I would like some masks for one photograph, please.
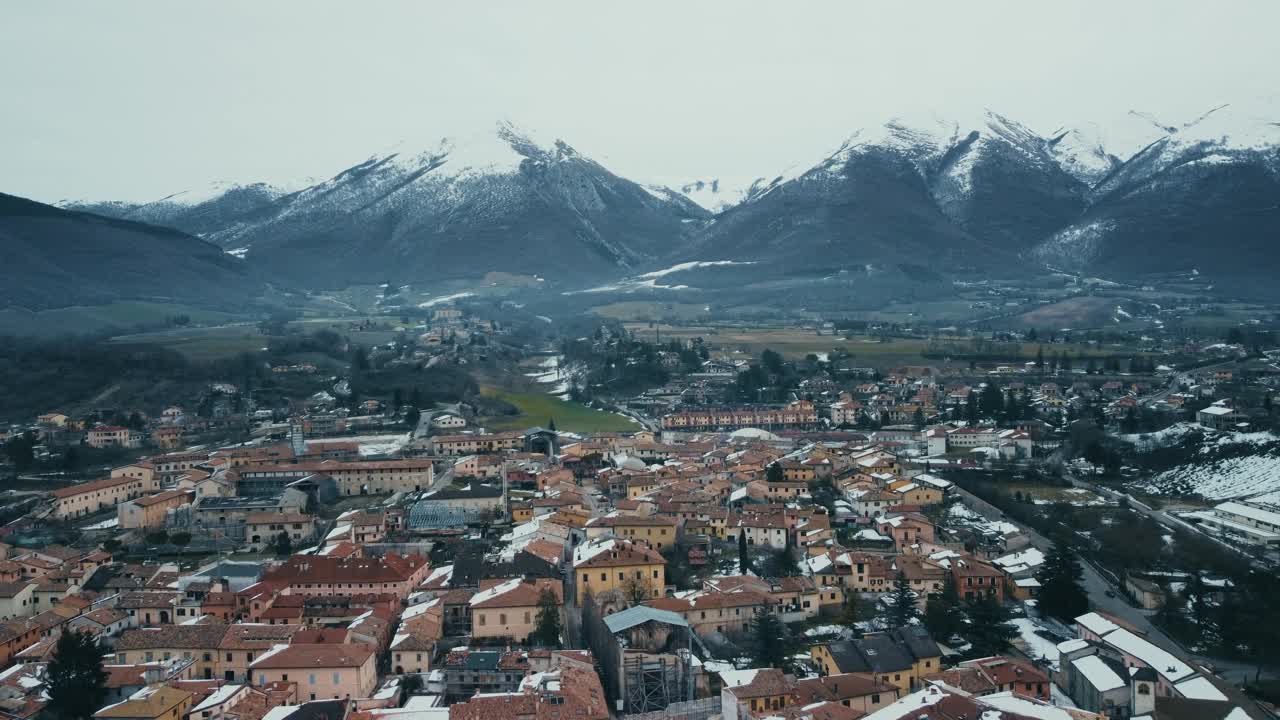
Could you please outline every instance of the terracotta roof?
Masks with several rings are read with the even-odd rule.
[[[129,483],[138,482],[137,478],[123,477],[116,478],[106,478],[64,488],[55,489],[50,493],[54,498],[62,499],[82,494],[111,488]]]
[[[782,670],[775,668],[765,668],[757,670],[748,683],[725,689],[740,699],[759,698],[790,695],[795,686],[795,681],[787,677]]]
[[[391,553],[381,557],[339,558],[312,555],[300,556],[295,555],[282,565],[267,571],[263,576],[263,581],[280,580],[292,583],[397,583],[409,580],[413,573],[426,564],[426,559],[417,555],[401,556]]]
[[[170,649],[216,649],[227,632],[227,626],[220,624],[204,624],[202,625],[180,625],[126,630],[117,640],[115,646],[116,650]]]
[[[301,625],[295,625],[232,624],[228,627],[218,647],[222,650],[248,650],[269,649],[277,644],[288,643],[299,631],[303,629]]]
[[[374,653],[368,646],[361,644],[303,644],[289,646],[264,655],[251,664],[254,669],[330,668],[335,667],[359,667],[371,659]]]
[[[168,502],[177,498],[188,498],[193,496],[192,491],[182,490],[171,490],[152,495],[146,496],[138,498],[132,501],[135,505],[146,507],[163,503]]]

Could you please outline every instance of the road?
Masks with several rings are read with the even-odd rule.
[[[1130,605],[1124,597],[1120,589],[1116,587],[1091,563],[1082,560],[1083,582],[1093,609],[1108,613],[1130,624],[1145,636],[1149,641],[1185,661],[1197,665],[1210,665],[1223,677],[1234,682],[1252,679],[1256,667],[1242,663],[1197,655],[1188,651],[1165,633],[1151,621],[1150,612]],[[1032,546],[1046,553],[1053,543],[1033,529],[1008,517],[998,509],[961,488],[955,487],[965,504],[988,519],[1000,519],[1018,526],[1028,538]],[[1263,677],[1273,677],[1277,674],[1275,670],[1264,669]]]

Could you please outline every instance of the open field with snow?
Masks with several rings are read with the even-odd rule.
[[[1206,431],[1204,439],[1195,450],[1193,456],[1173,467],[1162,469],[1151,476],[1132,484],[1137,489],[1155,495],[1197,494],[1208,500],[1220,500],[1249,497],[1265,493],[1280,493],[1280,438],[1270,433],[1242,433]],[[1173,446],[1185,442],[1188,434],[1201,429],[1194,424],[1178,424],[1158,433],[1124,436],[1124,440],[1133,443],[1139,450]]]

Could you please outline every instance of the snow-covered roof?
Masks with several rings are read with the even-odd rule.
[[[1111,621],[1095,612],[1090,612],[1075,618],[1075,622],[1094,634],[1100,636],[1119,629],[1119,626]]]
[[[521,585],[522,578],[514,578],[512,579],[479,592],[472,596],[469,604],[474,606],[480,603],[488,601],[514,590]]]
[[[1072,666],[1099,692],[1105,692],[1127,686],[1126,680],[1119,675],[1115,671],[1096,655],[1089,655],[1072,660]]]
[[[1135,657],[1172,683],[1176,683],[1193,675],[1194,671],[1190,667],[1168,652],[1124,629],[1116,629],[1104,636],[1103,641],[1130,656]]]
[[[1228,700],[1227,696],[1220,691],[1213,683],[1203,676],[1198,676],[1179,683],[1174,688],[1184,697],[1197,700],[1213,700],[1224,701]]]

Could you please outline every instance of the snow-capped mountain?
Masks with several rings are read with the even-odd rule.
[[[701,237],[693,256],[759,259],[771,255],[789,265],[817,268],[834,264],[909,264],[940,269],[972,268],[1016,254],[1033,239],[1041,239],[1079,216],[1087,187],[1064,170],[1050,152],[1048,140],[999,114],[989,114],[963,122],[936,116],[891,119],[880,126],[856,131],[831,154],[720,215]]]
[[[143,205],[101,203],[74,207],[174,227],[196,234],[297,285],[326,285],[482,275],[488,269],[538,274],[589,289],[679,262],[736,261],[697,272],[776,274],[899,268],[914,276],[935,279],[966,272],[1033,272],[1046,265],[1128,276],[1190,267],[1243,277],[1273,266],[1273,239],[1280,236],[1280,112],[1246,119],[1228,105],[1181,125],[1136,112],[1113,121],[1057,127],[1041,132],[995,112],[962,118],[933,114],[894,118],[853,132],[831,152],[778,173],[750,179],[719,178],[641,184],[618,176],[560,139],[536,137],[507,123],[467,137],[402,144],[319,182],[289,191],[264,185],[228,186],[201,197],[188,192]]]
[[[253,263],[301,284],[337,285],[388,280],[404,282],[430,277],[470,276],[493,270],[562,276],[598,272],[619,273],[672,251],[709,213],[678,193],[655,193],[614,174],[560,140],[540,140],[506,122],[493,129],[462,138],[446,138],[425,147],[403,144],[349,168],[331,178],[295,192],[280,194],[263,189],[247,199],[242,188],[173,214],[170,204],[154,209],[92,205],[94,211],[123,215],[171,213],[165,222],[205,237]]]
[[[1243,117],[1225,105],[1180,126],[1164,126],[1163,134],[1100,179],[1090,191],[1089,206],[1082,216],[1034,247],[1030,257],[1066,268],[1100,269],[1129,274],[1199,270],[1255,288],[1271,283],[1280,224],[1280,113],[1267,117]]]

